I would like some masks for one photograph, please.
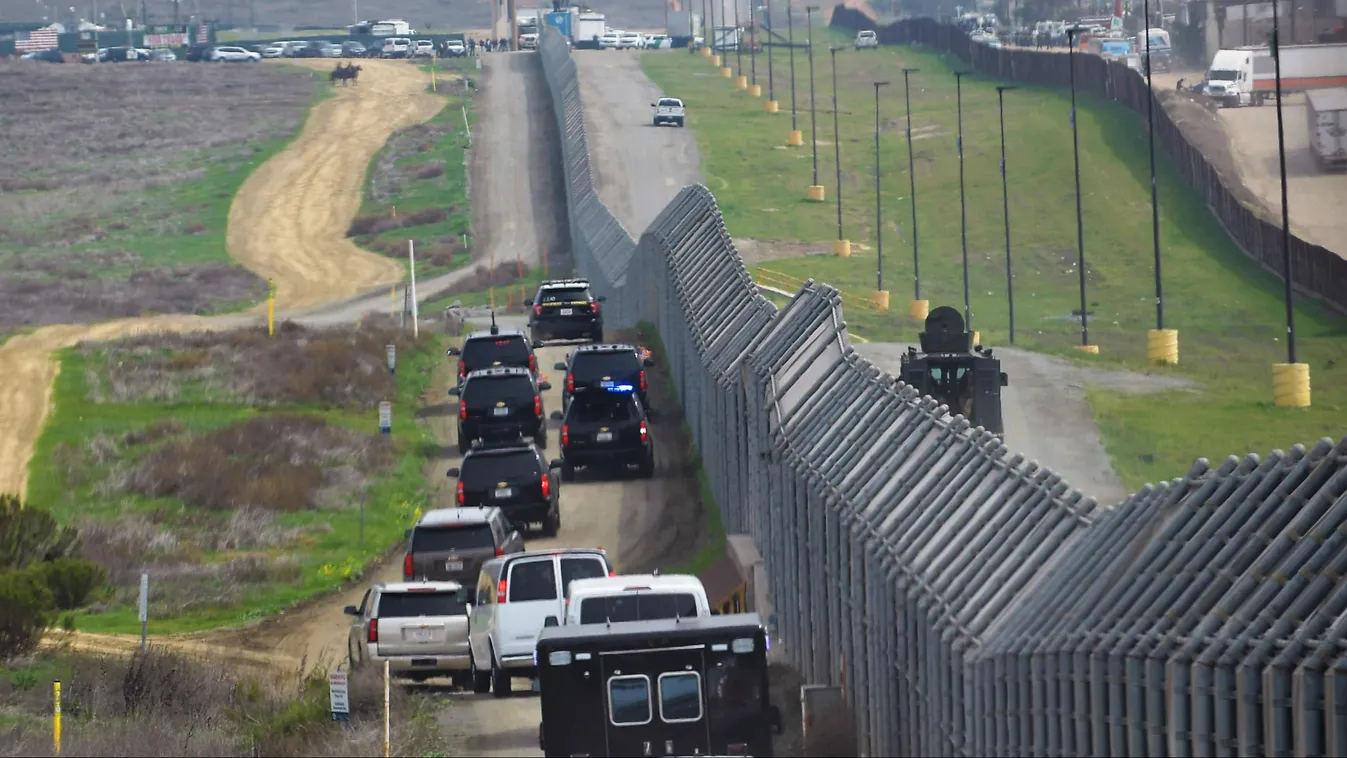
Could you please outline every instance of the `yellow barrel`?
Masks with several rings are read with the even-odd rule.
[[[1179,361],[1178,338],[1178,331],[1172,329],[1154,330],[1147,331],[1147,353],[1149,362],[1156,364],[1176,365]]]
[[[799,130],[794,130],[788,133],[786,143],[787,146],[801,146],[803,143],[802,132]]]
[[[890,295],[889,291],[882,290],[878,290],[872,293],[872,303],[877,311],[886,312],[889,310],[890,302]]]
[[[851,243],[845,239],[835,240],[833,244],[833,250],[835,255],[839,257],[849,257],[851,254]]]
[[[909,315],[913,320],[924,321],[929,314],[929,300],[911,300],[909,304]]]
[[[775,113],[779,112],[779,101],[774,100],[770,100],[766,102],[765,108],[766,112],[771,113]]]
[[[808,187],[807,194],[807,198],[812,201],[823,201],[825,198],[825,188],[821,185],[812,185]]]
[[[1276,407],[1309,407],[1311,403],[1311,390],[1309,365],[1304,363],[1273,364],[1273,388]]]

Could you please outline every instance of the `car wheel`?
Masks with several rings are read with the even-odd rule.
[[[563,461],[561,469],[561,474],[563,482],[570,482],[574,481],[575,475],[575,467],[572,465]]]
[[[348,639],[348,669],[356,669],[360,664],[358,657],[352,648]]]
[[[511,695],[512,682],[511,678],[506,670],[496,667],[494,660],[491,672],[491,685],[492,695],[497,698],[503,698]]]
[[[470,443],[466,440],[460,436],[457,445],[460,456],[464,455],[470,448]]]
[[[540,430],[535,436],[535,441],[540,449],[546,450],[548,443],[548,437],[545,426],[540,426]]]
[[[491,689],[491,672],[483,672],[478,670],[470,653],[471,668],[469,673],[469,677],[471,681],[472,691],[476,694],[485,694]]]
[[[641,478],[650,479],[654,477],[655,468],[655,464],[653,451],[651,451],[639,466],[639,473]]]
[[[542,533],[544,537],[551,538],[557,535],[559,527],[559,521],[558,514],[551,513],[547,515],[542,524]]]
[[[603,330],[601,326],[591,333],[590,338],[592,342],[597,343],[603,343]]]

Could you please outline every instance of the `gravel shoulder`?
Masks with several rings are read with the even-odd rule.
[[[1010,381],[1002,391],[1006,447],[1060,474],[1071,485],[1106,506],[1120,502],[1130,494],[1114,474],[1086,397],[1087,385],[1132,394],[1148,394],[1194,388],[1190,381],[1180,378],[1074,365],[1060,358],[1004,347],[993,349]],[[855,346],[858,352],[892,375],[900,374],[900,357],[910,346],[896,343],[865,343]]]

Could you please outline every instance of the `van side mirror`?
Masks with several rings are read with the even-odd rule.
[[[721,615],[721,612],[719,608],[713,608],[709,611],[712,616],[716,616]]]
[[[540,349],[546,346],[543,340],[533,340],[531,347],[536,350],[536,349]]]
[[[1009,383],[1008,380],[1008,375],[1004,372],[1000,372],[1000,385],[1003,387],[1007,387]]]
[[[448,390],[448,396],[459,396],[460,392],[459,387],[453,387]]]
[[[559,625],[558,617],[554,616],[546,616],[544,623],[544,627],[555,627]]]
[[[470,601],[469,589],[462,587],[461,586],[456,594],[457,602],[467,605]]]
[[[534,305],[534,300],[531,298],[529,298],[525,300],[525,305],[530,306]]]
[[[544,381],[538,384],[539,389],[544,391],[552,389],[551,383],[547,381]]]
[[[656,364],[653,358],[645,358],[642,362],[644,367],[648,368],[656,366]]]
[[[556,362],[554,365],[554,370],[561,371],[567,371],[567,365],[563,362]]]
[[[410,528],[404,531],[404,539],[410,539],[412,535],[413,531],[414,530]]]
[[[563,461],[560,459],[552,459],[549,463],[549,468],[552,469],[561,468],[563,465]]]
[[[770,705],[768,714],[771,727],[774,734],[779,735],[783,734],[783,726],[780,708],[775,705]]]
[[[602,295],[600,295],[595,298],[597,302],[603,303],[606,302],[606,296]]]
[[[459,348],[455,347],[451,347],[446,350],[446,354],[451,357],[460,356],[461,352]]]
[[[352,605],[348,605],[343,608],[343,614],[351,616],[356,616],[360,613],[357,607]]]
[[[460,476],[460,469],[457,467],[452,467],[447,470],[446,476],[455,478]]]
[[[549,418],[552,420],[559,421],[563,420],[563,416],[560,411],[554,411],[549,414]]]

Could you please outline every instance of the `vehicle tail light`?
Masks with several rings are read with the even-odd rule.
[[[466,401],[460,401],[459,406],[459,415],[460,419],[465,420],[467,419]]]
[[[506,579],[502,579],[498,581],[497,594],[497,603],[506,603],[508,583]]]
[[[563,425],[561,433],[561,444],[565,446],[569,444],[569,429],[568,425]]]
[[[543,414],[543,408],[541,395],[536,395],[534,399],[534,413],[537,418],[542,418]]]
[[[573,373],[568,373],[566,379],[566,391],[574,393],[575,388],[575,381]]]
[[[608,576],[611,578],[616,576],[616,572],[611,570],[610,569]]]
[[[731,743],[727,746],[729,755],[747,755],[747,743]]]
[[[456,488],[456,500],[459,505],[465,505],[465,493],[463,481],[458,481]]]
[[[414,558],[413,554],[409,552],[404,556],[403,570],[404,578],[411,579],[414,574]]]
[[[458,366],[459,370],[459,378],[465,378],[467,372],[465,363],[462,361],[460,361]]]
[[[591,304],[592,313],[597,314],[600,312],[600,304],[596,301]]]
[[[529,370],[535,373],[538,372],[536,355],[529,355]]]
[[[502,547],[499,546],[495,548],[495,557],[501,557],[504,555],[504,551]]]
[[[648,428],[646,422],[642,421],[639,428],[640,436],[641,440],[643,444],[648,442]]]
[[[379,640],[378,625],[378,619],[370,619],[368,627],[368,642],[373,643],[377,643]]]
[[[533,310],[535,315],[540,316],[542,312],[542,306],[539,304],[534,304]]]
[[[646,371],[642,370],[639,376],[639,386],[642,391],[647,391],[647,376]]]
[[[550,497],[550,488],[551,490],[550,480],[548,474],[545,473],[541,475],[540,484],[543,497]]]

